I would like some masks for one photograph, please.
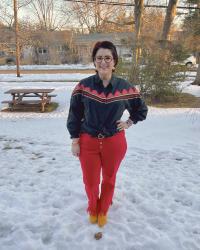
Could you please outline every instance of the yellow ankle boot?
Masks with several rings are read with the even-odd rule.
[[[99,227],[103,227],[107,222],[107,215],[101,214],[99,214],[98,217],[98,225]]]
[[[98,217],[97,215],[91,215],[90,213],[89,218],[89,220],[91,224],[93,224],[97,223]]]

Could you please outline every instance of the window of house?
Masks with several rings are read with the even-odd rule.
[[[69,50],[68,46],[66,45],[68,44],[64,44],[60,45],[57,45],[56,47],[56,51],[59,52],[63,52]]]
[[[6,55],[7,54],[3,51],[0,51],[0,57],[2,57]]]
[[[40,54],[44,54],[48,53],[48,52],[47,48],[38,48],[38,53]]]

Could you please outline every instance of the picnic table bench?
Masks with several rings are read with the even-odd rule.
[[[3,93],[7,94],[11,94],[12,96],[12,100],[5,100],[1,102],[3,103],[7,103],[11,109],[12,111],[15,107],[19,106],[18,107],[22,105],[40,105],[41,107],[41,111],[44,112],[45,110],[45,106],[51,102],[51,98],[57,96],[54,94],[49,94],[55,90],[53,89],[42,89],[44,88],[38,89],[33,89],[29,88],[31,89],[11,89]],[[36,99],[29,99],[30,97],[34,97]]]

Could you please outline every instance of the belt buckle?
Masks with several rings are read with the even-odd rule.
[[[106,137],[102,134],[100,132],[97,136],[98,139],[102,139]]]

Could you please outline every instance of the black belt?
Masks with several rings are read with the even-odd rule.
[[[112,134],[108,134],[106,135],[102,133],[98,133],[100,134],[92,135],[91,134],[92,137],[100,139],[111,137],[117,133]]]
[[[101,133],[100,132],[97,136],[98,139],[102,139],[106,137],[106,136]]]

